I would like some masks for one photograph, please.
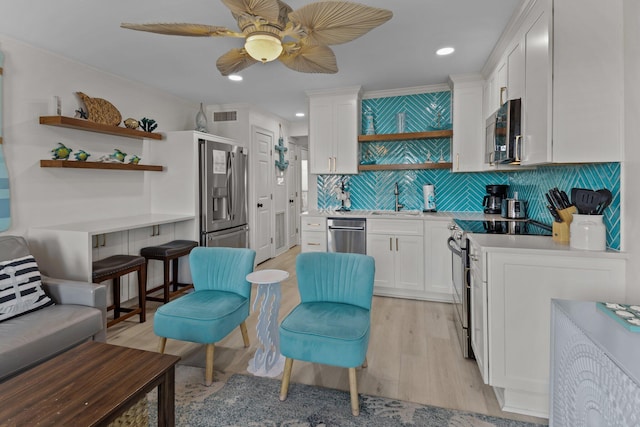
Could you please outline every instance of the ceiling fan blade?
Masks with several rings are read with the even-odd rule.
[[[197,37],[221,37],[225,36],[234,37],[244,37],[244,34],[233,31],[225,27],[185,23],[164,23],[142,24],[123,23],[119,26],[123,28],[168,35],[173,35]]]
[[[323,73],[332,74],[337,73],[338,70],[335,55],[329,47],[320,45],[304,45],[292,44],[284,47],[286,48],[278,59],[287,67],[295,71],[307,73]]]
[[[294,25],[300,25],[306,34],[304,38],[305,43],[325,45],[334,45],[348,42],[364,34],[389,20],[393,15],[391,11],[350,2],[336,1],[320,1],[308,4],[290,13],[289,18]]]
[[[216,62],[216,66],[223,76],[227,76],[240,71],[258,62],[246,53],[246,51],[242,48],[237,48],[231,50],[219,57]]]
[[[278,19],[280,11],[280,6],[277,0],[221,0],[231,11],[234,16],[240,16],[245,14],[249,14],[255,16],[259,16],[270,22],[278,22]]]

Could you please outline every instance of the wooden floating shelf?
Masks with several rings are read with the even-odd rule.
[[[453,130],[439,130],[437,131],[431,131],[408,133],[387,134],[371,135],[358,135],[358,142],[394,141],[422,139],[439,138],[445,138],[453,136]]]
[[[40,160],[40,167],[59,168],[95,169],[114,170],[157,171],[163,171],[163,166],[155,165],[148,165],[120,163],[98,162],[83,161],[63,160]]]
[[[92,122],[84,119],[73,118],[64,116],[41,116],[39,120],[40,124],[88,131],[105,134],[138,139],[151,139],[160,140],[164,138],[160,133],[152,133],[134,129],[130,129],[125,127],[113,126]]]
[[[393,170],[412,170],[435,169],[452,169],[452,163],[448,162],[443,163],[431,163],[409,164],[383,164],[363,165],[359,165],[358,168],[359,171],[370,171]]]

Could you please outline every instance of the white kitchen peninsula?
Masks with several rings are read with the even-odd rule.
[[[625,272],[626,254],[613,251],[582,251],[554,242],[550,237],[469,234],[471,266],[471,292],[472,344],[484,382],[492,386],[502,410],[547,418],[549,407],[550,314],[552,298],[624,302],[625,294]]]
[[[174,239],[197,240],[197,231],[196,217],[192,215],[158,214],[143,214],[139,215],[31,228],[27,236],[30,248],[36,258],[43,273],[49,276],[91,282],[93,260],[116,254],[139,254],[140,247],[167,242]],[[132,292],[123,292],[123,299],[133,298]],[[146,284],[151,284],[149,279]],[[133,290],[131,285],[128,289]]]

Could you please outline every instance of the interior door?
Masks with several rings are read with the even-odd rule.
[[[296,145],[289,143],[290,152],[289,161],[289,165],[287,174],[288,180],[288,197],[287,201],[288,213],[288,238],[289,248],[299,244],[299,222],[300,220],[299,213],[300,176],[298,164],[299,160],[298,149]]]
[[[272,160],[272,150],[274,137],[272,133],[263,129],[254,129],[255,151],[255,155],[253,179],[255,191],[254,202],[254,206],[256,214],[255,229],[253,235],[255,240],[253,246],[256,251],[256,258],[255,262],[259,263],[272,257],[273,250],[272,229],[272,211],[271,174],[274,166]]]

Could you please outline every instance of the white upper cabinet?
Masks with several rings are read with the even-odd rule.
[[[453,126],[452,147],[452,172],[471,172],[484,170],[483,157],[484,140],[485,136],[483,112],[483,87],[484,81],[481,75],[453,75],[448,78],[452,93],[452,122]]]
[[[524,29],[525,65],[524,124],[523,164],[599,162],[613,162],[622,160],[623,74],[623,19],[622,0],[610,0],[605,2],[598,0],[538,0],[530,12]]]
[[[309,99],[309,150],[310,174],[358,174],[358,147],[357,138],[360,127],[360,87],[353,87],[328,91],[311,91],[307,92]]]

